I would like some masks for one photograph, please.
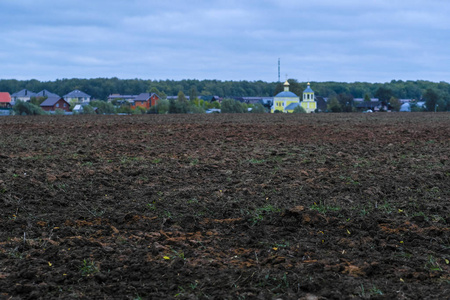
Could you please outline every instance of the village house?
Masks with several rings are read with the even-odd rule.
[[[128,95],[114,94],[110,94],[108,97],[107,101],[109,102],[113,102],[115,101],[120,102],[125,101],[130,103],[134,102],[132,101],[139,95]]]
[[[68,112],[70,111],[70,104],[65,100],[61,97],[56,97],[50,96],[52,97],[49,97],[40,104],[40,107],[45,111],[53,112],[57,110],[58,109]]]
[[[402,112],[411,112],[413,108],[414,107],[415,107],[421,110],[425,110],[426,108],[425,101],[420,101],[416,102],[410,101],[408,102],[404,102],[401,106],[399,111]]]
[[[0,108],[11,108],[11,95],[7,92],[0,92]]]
[[[218,96],[214,95],[209,95],[207,96],[199,96],[198,98],[204,101],[212,102],[217,101],[220,103],[222,100],[222,98]],[[190,97],[186,96],[188,100],[190,99],[188,98]]]
[[[149,107],[156,106],[159,99],[160,99],[158,95],[154,93],[142,93],[139,95],[135,97],[137,98],[134,98],[132,103],[131,106],[132,109],[136,109],[137,107],[141,107],[147,110],[151,108]]]
[[[89,103],[91,100],[91,96],[83,92],[78,90],[75,90],[63,96],[64,100],[68,103],[72,103],[71,102],[80,104],[85,103]]]
[[[382,104],[379,100],[378,98],[370,98],[370,101],[364,101],[364,99],[362,98],[354,98],[353,101],[354,101],[354,105],[358,111],[364,111],[369,110],[374,111],[378,111],[382,108]]]
[[[384,103],[377,98],[370,98],[370,101],[366,101],[365,102],[363,98],[354,98],[354,104],[357,110],[360,111],[365,111],[370,110],[374,112],[383,111],[390,111],[393,107],[389,104]]]
[[[272,97],[233,97],[233,99],[242,103],[251,104],[257,104],[257,103],[265,105],[266,104],[274,102]]]
[[[178,98],[178,96],[168,96],[167,95],[166,100],[177,100]],[[190,100],[190,96],[186,95],[185,94],[185,98],[188,100]],[[199,99],[201,99],[200,97]]]
[[[136,109],[137,107],[141,107],[147,110],[151,107],[157,105],[158,100],[160,100],[160,98],[157,94],[153,93],[142,93],[138,95],[129,95],[113,94],[109,95],[108,100],[108,102],[116,102],[118,106],[119,105],[125,103],[130,103],[132,109]]]
[[[11,96],[11,100],[14,102],[21,101],[29,102],[31,99],[31,97],[35,97],[36,95],[35,93],[26,89],[24,89],[20,91],[12,94]]]

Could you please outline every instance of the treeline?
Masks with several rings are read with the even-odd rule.
[[[64,79],[43,82],[36,80],[0,80],[0,91],[12,93],[25,89],[37,92],[45,89],[62,96],[73,90],[78,89],[89,94],[95,99],[106,100],[110,94],[138,94],[143,92],[160,91],[163,97],[167,95],[177,95],[180,91],[189,96],[206,96],[213,95],[225,98],[236,97],[249,97],[254,96],[271,97],[283,89],[282,83],[258,81],[231,81],[209,80],[151,80],[107,78],[96,78],[94,79]],[[378,83],[356,82],[352,83],[338,82],[311,82],[311,87],[315,92],[317,96],[330,97],[343,94],[350,95],[354,98],[374,97],[380,89],[389,90],[394,98],[420,100],[429,89],[437,94],[440,102],[450,105],[450,84],[446,82],[412,81],[393,80],[387,83]],[[294,79],[290,79],[290,90],[299,96],[306,87],[306,82],[299,82]]]
[[[329,97],[337,96],[341,94],[350,95],[354,98],[364,98],[366,95],[371,98],[377,97],[378,90],[389,90],[393,96],[399,99],[413,99],[417,101],[421,100],[426,91],[430,89],[434,90],[446,99],[450,99],[450,84],[442,81],[438,83],[429,81],[424,81],[420,80],[416,81],[411,81],[393,80],[388,83],[379,83],[357,82],[352,83],[338,82],[311,82],[311,87],[315,92],[316,96]],[[290,90],[298,95],[300,95],[306,87],[308,83],[300,83],[293,79],[289,79],[290,86]],[[275,93],[283,90],[283,83],[278,83],[275,89]]]
[[[64,79],[53,81],[42,82],[37,80],[27,80],[23,81],[15,80],[0,80],[0,91],[14,93],[23,89],[27,89],[34,92],[38,92],[45,89],[62,96],[76,89],[80,90],[90,95],[95,99],[106,100],[110,94],[135,95],[157,89],[163,93],[163,95],[173,96],[177,95],[180,91],[187,95],[195,94],[205,96],[234,97],[263,96],[271,97],[275,89],[276,83],[269,83],[261,81],[230,81],[208,80],[183,80],[179,81],[169,80],[153,80],[131,79],[105,78],[97,78],[93,79]]]

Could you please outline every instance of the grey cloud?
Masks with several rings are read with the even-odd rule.
[[[230,80],[276,80],[276,64],[279,56],[282,60],[282,72],[300,80],[371,81],[389,81],[393,79],[411,79],[448,80],[450,73],[447,34],[450,25],[447,16],[450,11],[450,3],[441,0],[419,1],[381,0],[377,1],[333,0],[300,1],[296,0],[202,1],[147,1],[141,0],[119,1],[53,1],[3,0],[0,4],[0,61],[3,67],[1,78],[34,78],[49,80],[65,77],[105,77],[166,79],[203,78]]]

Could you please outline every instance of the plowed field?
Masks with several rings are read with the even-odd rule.
[[[2,117],[0,123],[0,299],[359,299],[445,299],[450,297],[450,113],[381,113],[377,114],[289,114],[82,116]]]

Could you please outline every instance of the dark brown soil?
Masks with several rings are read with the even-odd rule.
[[[91,116],[2,117],[0,123],[0,299],[361,299],[448,299],[450,294],[450,113],[381,113],[377,114],[346,114],[288,115],[284,114]]]

